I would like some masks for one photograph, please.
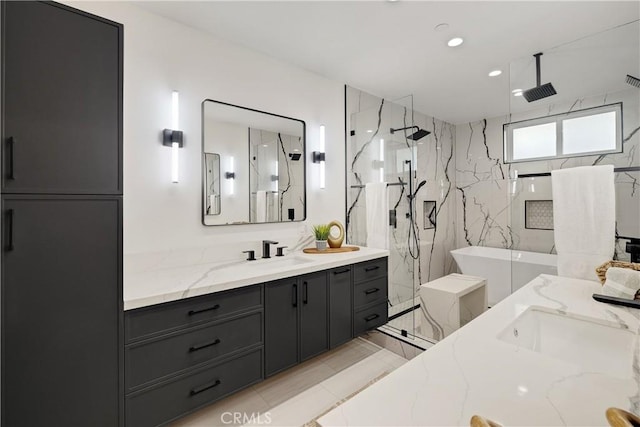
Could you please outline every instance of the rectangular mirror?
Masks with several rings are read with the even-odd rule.
[[[203,225],[216,225],[302,221],[306,218],[305,157],[305,121],[212,100],[205,100],[202,105],[203,140],[202,144],[203,162],[202,184],[203,190]]]

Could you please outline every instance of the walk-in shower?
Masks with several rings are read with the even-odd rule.
[[[388,234],[389,261],[388,322],[381,330],[398,336],[420,346],[429,346],[428,342],[418,339],[433,336],[433,331],[422,331],[419,289],[421,284],[453,272],[455,265],[449,251],[455,248],[454,218],[456,214],[453,151],[455,126],[413,110],[413,98],[409,96],[392,102],[365,93],[354,88],[347,87],[346,144],[346,219],[347,243],[369,246],[366,199],[368,188],[381,186],[366,186],[371,183],[386,183],[388,222],[386,229],[375,228]]]
[[[387,182],[389,225],[387,230],[380,231],[389,233],[389,291],[388,298],[389,318],[405,315],[403,327],[398,328],[398,333],[407,336],[415,334],[415,322],[412,311],[416,304],[416,290],[419,285],[420,257],[420,242],[415,199],[416,193],[424,184],[416,186],[416,176],[414,168],[417,162],[417,144],[425,142],[430,132],[414,124],[410,97],[399,102],[390,102],[381,99],[370,108],[351,114],[349,118],[350,127],[347,154],[347,180],[349,184],[347,220],[347,236],[349,243],[367,246],[372,237],[367,235],[366,184],[372,182]]]

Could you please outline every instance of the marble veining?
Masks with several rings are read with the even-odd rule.
[[[241,261],[237,260],[217,261],[208,258],[206,248],[171,252],[164,255],[158,255],[146,257],[140,255],[125,257],[126,266],[124,280],[124,309],[128,310],[170,301],[232,289],[313,272],[388,256],[389,252],[385,250],[366,248],[351,252],[331,254],[311,255],[296,251],[290,251],[286,257],[252,261]],[[286,261],[293,257],[300,260],[299,264],[284,266],[279,265],[280,260]]]
[[[477,414],[505,425],[606,425],[605,410],[612,405],[639,414],[640,378],[640,321],[636,310],[595,302],[590,295],[602,289],[599,283],[581,280],[542,275],[436,345],[318,420],[321,426],[431,426],[468,425],[472,415]],[[502,341],[497,337],[503,330],[530,307],[542,307],[572,319],[590,320],[613,327],[627,325],[632,332],[634,345],[629,349],[619,349],[607,363],[630,364],[628,374],[621,376],[591,372],[576,362],[562,360]]]
[[[551,177],[517,178],[524,174],[549,172],[556,169],[602,164],[611,164],[617,167],[640,166],[640,155],[637,150],[640,143],[639,102],[636,89],[595,96],[579,98],[568,103],[550,104],[544,108],[462,124],[455,127],[458,147],[455,156],[456,175],[455,179],[457,220],[456,225],[456,243],[458,247],[478,245],[544,253],[555,253],[553,231],[526,228],[524,220],[524,200],[551,200]],[[618,102],[623,102],[623,152],[607,154],[505,164],[503,154],[503,124],[539,117],[605,105]],[[639,173],[616,173],[617,219],[619,224],[631,223],[640,213]],[[628,261],[629,256],[624,250],[625,239],[616,241],[616,258]],[[637,224],[631,231],[625,226],[627,236],[637,234]]]
[[[366,244],[366,208],[363,195],[365,183],[383,180],[393,185],[389,185],[389,210],[395,213],[395,220],[387,231],[390,235],[390,273],[389,296],[390,312],[415,299],[420,284],[455,271],[455,264],[448,251],[455,247],[455,199],[452,195],[455,187],[455,126],[413,110],[406,99],[394,102],[374,96],[347,86],[347,124],[348,128],[347,159],[348,170],[347,183],[347,242],[362,245]],[[407,138],[415,129],[390,133],[389,128],[398,129],[409,126],[417,126],[432,133],[416,142]],[[435,202],[433,227],[425,229],[422,225],[426,200]],[[379,149],[384,149],[384,160],[380,156]],[[379,169],[383,165],[382,178]]]

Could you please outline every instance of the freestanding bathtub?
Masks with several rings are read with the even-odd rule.
[[[540,274],[557,274],[557,255],[505,249],[476,246],[470,246],[450,251],[462,273],[487,279],[488,306],[493,306],[503,299],[529,282]]]

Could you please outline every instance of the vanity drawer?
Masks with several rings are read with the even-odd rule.
[[[386,302],[387,298],[387,283],[388,279],[387,276],[357,284],[354,288],[354,307],[357,309],[374,303],[380,301]]]
[[[177,332],[161,339],[128,346],[125,354],[127,387],[130,389],[163,377],[242,350],[254,345],[262,345],[262,312],[255,313],[213,325],[202,326],[191,329],[187,332]]]
[[[365,281],[384,276],[387,276],[387,257],[364,262],[354,265],[354,282],[357,283],[363,281]]]
[[[262,379],[262,349],[258,349],[219,365],[202,369],[156,388],[146,391],[129,395],[126,400],[125,406],[127,425],[134,427],[156,426],[165,423],[200,407],[227,396],[232,393],[257,382]]]
[[[354,337],[366,331],[383,325],[387,323],[388,313],[387,301],[385,301],[367,309],[359,311],[354,314]]]
[[[184,327],[222,318],[228,315],[262,306],[262,285],[256,285],[218,293],[132,310],[125,312],[125,327],[126,341],[129,342],[143,338],[149,337]]]

